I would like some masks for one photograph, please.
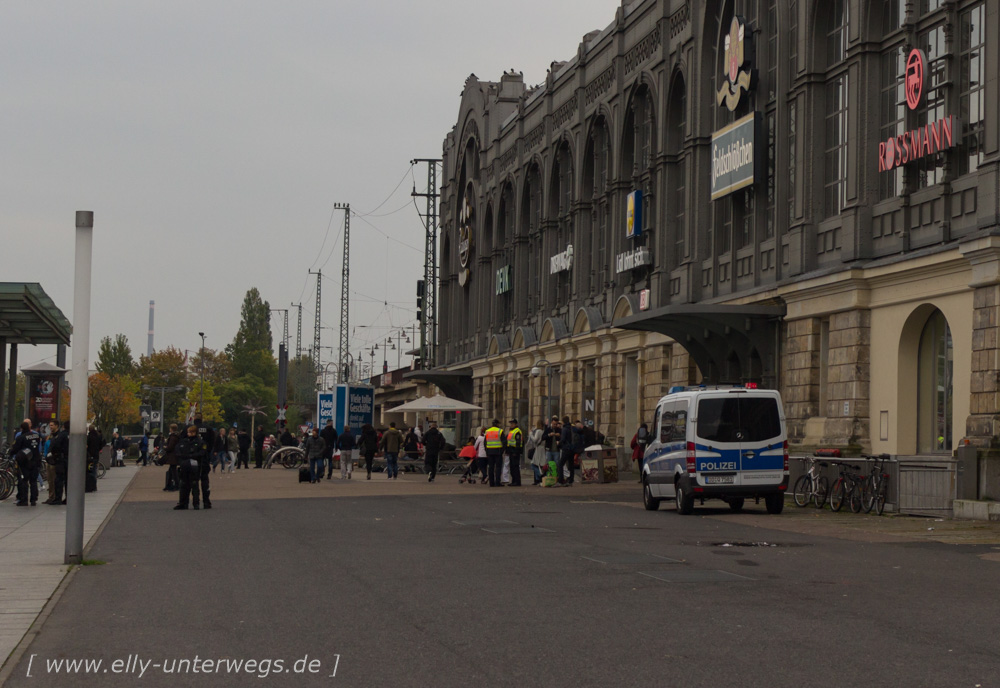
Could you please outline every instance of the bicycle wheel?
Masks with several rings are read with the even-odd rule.
[[[839,512],[845,500],[846,482],[844,478],[840,477],[835,482],[830,494],[830,502],[831,510],[835,512]]]
[[[887,487],[887,476],[883,476],[878,482],[877,492],[874,501],[875,510],[878,515],[882,515],[885,507]]]
[[[0,501],[6,500],[13,493],[16,482],[13,478],[12,474],[7,471],[2,471],[0,474]]]
[[[858,482],[853,482],[850,488],[849,501],[851,511],[856,514],[861,512],[862,506],[862,483]]]
[[[868,477],[863,484],[862,499],[862,507],[865,513],[870,513],[875,503],[877,483],[874,475]]]
[[[808,504],[812,490],[812,484],[811,479],[807,473],[798,478],[794,486],[793,493],[793,498],[796,505],[800,507],[804,507]]]
[[[829,495],[829,480],[824,476],[820,476],[816,481],[816,486],[813,495],[814,502],[817,509],[822,509],[826,502]]]
[[[98,462],[97,467],[97,479],[102,479],[106,475],[107,469],[103,462]]]

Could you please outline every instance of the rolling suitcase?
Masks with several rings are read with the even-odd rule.
[[[310,472],[309,468],[305,467],[300,467],[299,472],[299,483],[306,482],[310,482]]]

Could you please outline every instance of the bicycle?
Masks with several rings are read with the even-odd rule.
[[[889,476],[885,471],[885,465],[891,457],[884,453],[876,456],[872,455],[864,457],[873,460],[872,472],[864,478],[864,484],[862,494],[862,500],[865,513],[870,513],[874,507],[878,516],[883,514],[886,500]]]
[[[793,498],[796,505],[800,507],[806,507],[812,501],[820,510],[826,502],[829,492],[829,482],[827,478],[821,475],[821,469],[827,467],[829,463],[814,457],[805,457],[798,459],[808,463],[808,467],[805,473],[797,479],[793,491]]]
[[[839,512],[845,502],[849,503],[852,513],[859,513],[862,507],[862,486],[865,479],[860,473],[861,466],[831,460],[830,464],[841,466],[840,477],[834,482],[830,494],[830,505],[832,511]]]

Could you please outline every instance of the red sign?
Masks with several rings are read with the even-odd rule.
[[[929,155],[935,154],[954,145],[955,117],[950,115],[940,120],[935,121],[913,130],[891,138],[879,144],[879,172],[887,171]]]
[[[920,102],[923,92],[925,77],[925,73],[926,57],[923,51],[915,48],[910,53],[907,59],[904,81],[905,83],[905,89],[906,103],[911,110],[916,110]]]

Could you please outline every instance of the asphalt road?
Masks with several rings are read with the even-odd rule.
[[[107,563],[79,569],[7,683],[11,688],[54,686],[646,686],[988,686],[1000,684],[1000,569],[995,546],[849,540],[751,526],[719,509],[697,509],[695,517],[644,511],[633,503],[591,501],[564,489],[532,492],[219,502],[212,511],[175,512],[158,502],[123,502],[89,556]],[[97,673],[53,673],[51,662],[63,658],[101,660]],[[230,671],[217,660],[257,660],[251,671]]]

